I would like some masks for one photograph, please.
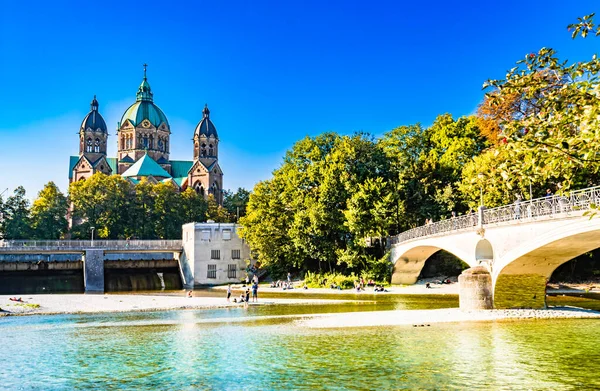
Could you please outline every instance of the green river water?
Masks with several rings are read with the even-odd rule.
[[[119,390],[511,390],[600,390],[600,341],[595,337],[600,328],[597,320],[536,320],[432,324],[428,327],[401,326],[360,328],[309,329],[298,326],[290,315],[324,312],[364,311],[367,317],[372,310],[441,308],[457,307],[457,296],[433,296],[363,295],[361,299],[375,298],[375,303],[365,304],[264,306],[207,310],[88,315],[25,316],[0,318],[0,339],[2,366],[0,373],[0,390],[85,390],[96,389]],[[549,299],[550,304],[582,304],[593,308],[597,301],[581,298],[558,297]],[[221,293],[203,292],[209,296]],[[340,296],[351,299],[357,295]]]

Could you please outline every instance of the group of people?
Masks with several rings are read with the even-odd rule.
[[[233,303],[243,303],[246,307],[250,301],[250,294],[252,294],[252,301],[257,303],[258,299],[258,280],[255,280],[250,288],[248,288],[240,294],[239,298],[233,298]],[[232,292],[231,284],[229,284],[227,290],[227,294],[226,298],[227,302],[231,302],[231,298]]]
[[[292,283],[287,281],[278,280],[276,281],[277,282],[273,281],[270,286],[272,288],[281,288],[284,290],[294,289],[293,285]]]

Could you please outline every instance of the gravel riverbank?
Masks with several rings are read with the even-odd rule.
[[[81,314],[120,312],[154,311],[223,308],[243,305],[239,303],[228,302],[222,297],[186,297],[183,292],[180,296],[133,294],[122,295],[118,294],[62,294],[30,295],[16,296],[22,298],[23,302],[11,301],[15,296],[0,295],[0,316],[15,315]],[[350,302],[355,300],[300,299],[260,299],[255,303],[250,302],[250,306],[260,305],[319,304],[338,304],[342,302]]]
[[[411,325],[415,327],[428,327],[435,323],[485,321],[537,319],[600,318],[600,312],[571,307],[563,307],[540,310],[522,309],[463,311],[457,308],[449,309],[419,310],[377,311],[365,313],[352,313],[318,314],[296,321],[299,326],[313,328],[329,328],[354,327]]]

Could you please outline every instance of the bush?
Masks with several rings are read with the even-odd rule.
[[[359,278],[353,273],[349,276],[338,273],[325,273],[321,274],[317,273],[311,273],[309,270],[305,275],[305,283],[308,287],[313,288],[330,288],[332,283],[344,289],[349,289],[354,287],[354,282]]]

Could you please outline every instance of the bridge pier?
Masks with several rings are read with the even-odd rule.
[[[86,293],[104,293],[104,249],[86,249],[83,256],[84,272],[84,287]]]
[[[482,266],[477,266],[464,270],[458,278],[459,286],[459,307],[463,310],[472,310],[491,309],[493,308],[492,285],[492,279],[490,274],[486,267]]]

